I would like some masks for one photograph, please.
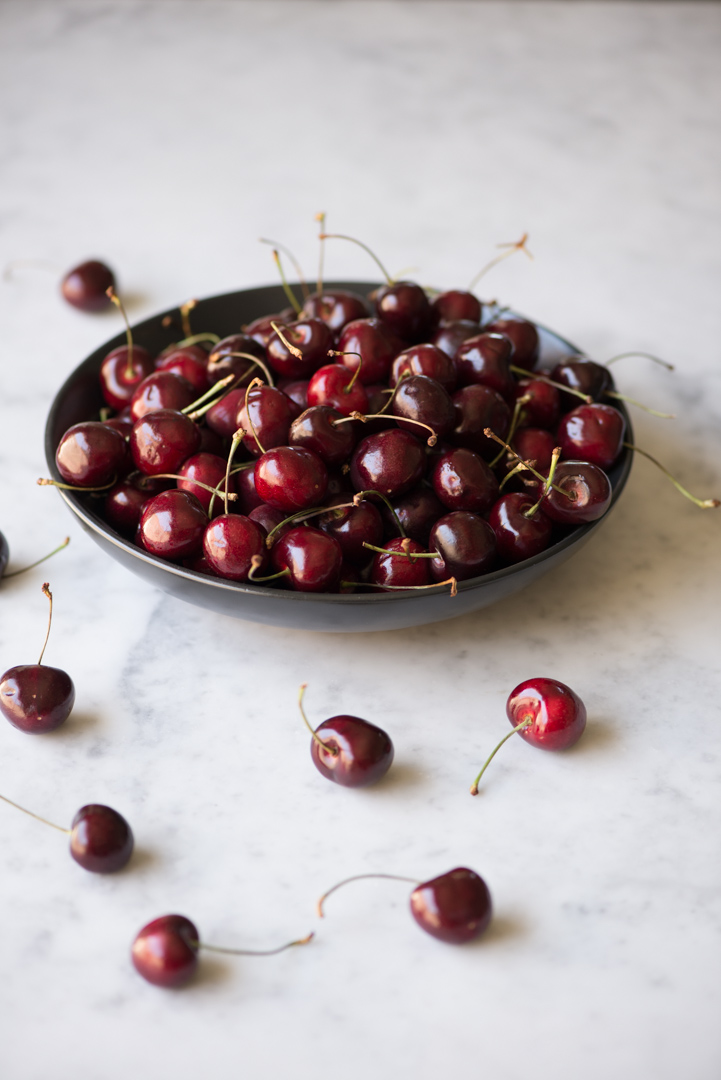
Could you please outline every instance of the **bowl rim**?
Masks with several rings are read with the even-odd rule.
[[[183,580],[205,584],[212,588],[242,596],[267,597],[270,604],[298,604],[323,602],[347,607],[390,604],[399,599],[421,601],[430,596],[449,596],[448,585],[440,583],[415,590],[405,589],[381,592],[337,593],[284,590],[202,574],[150,554],[116,532],[97,514],[83,504],[88,494],[56,487],[58,493],[71,511],[85,527],[129,556]],[[611,502],[603,515],[595,521],[581,525],[535,556],[479,576],[457,581],[457,591],[466,593],[485,588],[490,583],[506,579],[518,571],[540,565],[590,535],[603,523],[624,489],[633,463],[633,451],[626,447],[613,467],[612,493]],[[105,342],[85,358],[65,380],[53,399],[45,425],[45,457],[53,479],[63,481],[54,462],[56,446],[53,436],[59,410],[80,376],[99,366],[107,352],[126,342],[125,331]],[[274,284],[235,290],[197,300],[196,312],[204,303],[229,301],[241,294],[264,293],[273,288],[283,297],[282,287]],[[175,305],[131,326],[134,335],[153,330],[179,311]],[[349,281],[329,281],[324,283],[324,289],[352,289],[359,292],[367,292],[378,287],[379,282]],[[576,354],[585,357],[584,352],[556,332],[533,320],[529,320],[540,330]],[[626,420],[628,441],[633,442],[631,423],[622,401],[614,405]],[[526,318],[513,309],[506,309],[503,313],[515,318]]]

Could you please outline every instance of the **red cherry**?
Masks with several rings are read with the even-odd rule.
[[[299,526],[288,531],[274,543],[271,552],[272,564],[276,571],[288,571],[288,580],[293,590],[307,592],[337,592],[343,556],[339,544],[334,538],[319,530],[308,526]]]
[[[210,566],[219,576],[236,581],[246,581],[257,557],[261,558],[261,564],[266,561],[265,532],[259,524],[243,515],[237,514],[223,514],[214,519],[206,528],[203,539],[203,551]]]
[[[496,567],[496,541],[493,530],[483,518],[465,511],[457,511],[440,517],[431,528],[428,543],[428,550],[438,552],[438,558],[429,561],[433,581],[442,582],[453,576],[459,581],[485,574]]]
[[[489,890],[483,879],[473,871],[466,868],[457,868],[420,884],[411,892],[410,903],[411,913],[419,926],[429,934],[446,943],[463,944],[481,936],[489,925],[492,913],[492,904]]]
[[[437,381],[451,394],[457,384],[457,372],[455,363],[446,352],[434,345],[428,344],[420,344],[404,351],[397,355],[392,365],[390,382],[392,386],[398,383],[403,375],[424,375]]]
[[[202,357],[198,357],[197,353],[190,351],[192,347],[176,349],[162,356],[157,362],[156,370],[168,371],[182,377],[191,385],[197,396],[202,394],[209,388],[210,382],[207,372],[208,355],[201,349]]]
[[[97,873],[111,873],[122,869],[128,862],[132,854],[134,843],[132,831],[126,820],[116,811],[106,806],[98,804],[92,804],[82,807],[76,814],[72,823],[70,842],[70,852],[75,861],[86,870]]]
[[[146,377],[136,388],[131,399],[131,416],[134,421],[147,414],[163,409],[182,410],[193,403],[196,397],[195,391],[187,379],[171,371],[158,370]]]
[[[434,325],[462,320],[480,323],[482,315],[482,304],[473,293],[463,290],[456,289],[443,292],[436,295],[431,303],[432,317]]]
[[[109,288],[116,289],[116,283],[113,271],[104,263],[98,260],[88,260],[69,270],[61,281],[61,291],[64,298],[71,305],[81,310],[92,313],[102,311],[110,307],[112,302],[107,294]]]
[[[134,345],[132,351],[132,361],[128,363],[129,351],[127,344],[114,349],[106,355],[102,363],[99,376],[101,390],[106,402],[111,409],[121,410],[130,403],[134,393],[140,383],[154,371],[154,362],[149,352],[141,346]]]
[[[201,439],[199,429],[189,417],[173,409],[161,409],[143,416],[134,424],[130,439],[130,448],[133,460],[137,468],[146,475],[154,476],[163,473],[175,473],[186,459],[198,450]]]
[[[562,524],[575,526],[597,520],[605,513],[611,502],[613,491],[609,478],[603,470],[586,461],[559,461],[553,477],[553,486],[543,500],[542,509],[551,519]]]
[[[152,921],[142,928],[134,940],[131,953],[133,965],[141,976],[154,985],[165,987],[177,987],[189,981],[196,971],[200,944],[198,932],[194,924],[182,915],[166,915]]]
[[[364,297],[357,293],[349,290],[329,290],[325,289],[320,293],[316,292],[307,297],[303,305],[303,314],[309,317],[322,320],[334,334],[338,335],[350,322],[364,319],[370,315],[370,308]]]
[[[89,421],[73,425],[63,435],[56,451],[56,466],[65,482],[74,486],[89,487],[103,487],[124,471],[127,461],[127,445],[123,436],[115,429],[98,421]]]
[[[344,353],[338,360],[353,373],[360,364],[359,380],[366,386],[379,382],[387,382],[389,372],[393,360],[403,347],[401,343],[381,321],[375,318],[364,318],[349,323],[341,333],[338,343],[338,351]]]
[[[437,459],[430,476],[433,489],[439,500],[450,510],[465,510],[474,513],[483,513],[490,509],[498,496],[498,481],[486,462],[477,454],[470,450],[460,447],[446,452]]]
[[[375,294],[375,304],[376,314],[380,321],[399,337],[407,341],[416,342],[425,340],[431,324],[431,311],[428,299],[423,289],[417,283],[402,281],[380,287]]]
[[[538,331],[533,323],[525,319],[509,317],[494,318],[484,326],[485,331],[504,335],[509,338],[513,346],[513,364],[526,370],[534,370],[538,362],[540,346]]]
[[[586,727],[586,709],[580,698],[566,684],[550,678],[534,678],[526,680],[515,687],[509,696],[506,708],[507,716],[514,728],[523,725],[518,732],[523,739],[532,745],[545,750],[560,750],[569,748],[579,740]]]
[[[181,559],[191,556],[199,551],[208,522],[208,518],[199,501],[193,494],[176,488],[165,491],[148,501],[142,512],[139,527],[142,545],[151,553],[167,559]]]
[[[349,416],[354,412],[366,413],[368,409],[368,398],[365,388],[358,378],[353,382],[353,375],[344,364],[328,364],[319,368],[311,377],[308,385],[307,398],[309,406],[325,406],[335,409],[343,416]]]
[[[377,552],[373,560],[369,579],[376,585],[396,588],[423,587],[430,584],[430,558],[411,558],[413,554],[428,554],[427,550],[420,544],[408,538],[393,538],[384,545],[384,553]]]
[[[565,459],[578,459],[588,461],[604,470],[610,469],[622,451],[626,425],[626,421],[622,414],[613,406],[597,403],[593,403],[575,408],[561,419],[557,432],[557,441],[561,448],[561,456]]]
[[[394,754],[393,745],[387,733],[375,725],[358,717],[347,715],[338,715],[324,721],[315,729],[315,736],[311,743],[311,757],[319,772],[329,780],[346,787],[364,787],[374,783],[387,773],[392,763]]]
[[[475,384],[485,385],[495,390],[506,400],[512,401],[515,395],[516,383],[510,369],[513,347],[510,340],[502,334],[485,332],[475,337],[466,339],[456,353],[455,362],[460,386]]]
[[[426,466],[426,456],[423,446],[415,436],[399,428],[390,428],[368,436],[357,445],[350,464],[350,477],[356,491],[375,489],[390,497],[402,495],[417,485],[424,474]]]
[[[333,336],[328,326],[318,318],[307,318],[278,326],[287,345],[275,330],[267,341],[267,354],[269,366],[281,377],[291,379],[307,379],[327,360],[329,350],[333,347]]]
[[[301,447],[281,446],[265,452],[255,464],[254,475],[256,491],[261,500],[289,514],[319,505],[325,495],[328,479],[327,469],[321,458],[312,451]]]
[[[498,554],[506,563],[515,563],[532,557],[546,549],[550,543],[553,529],[552,522],[539,507],[530,517],[528,512],[533,509],[537,500],[528,494],[511,492],[498,499],[490,511],[488,522],[495,535]]]

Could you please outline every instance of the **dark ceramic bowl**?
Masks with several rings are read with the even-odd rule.
[[[334,632],[352,632],[397,629],[444,620],[483,608],[515,593],[565,561],[587,541],[606,519],[579,527],[539,555],[525,562],[459,583],[457,597],[450,597],[447,585],[418,592],[355,594],[316,594],[287,591],[208,577],[156,558],[117,534],[98,514],[92,496],[57,489],[66,503],[95,542],[121,564],[153,585],[189,603],[249,621],[298,629]],[[122,332],[91,354],[66,381],[53,402],[46,425],[46,456],[52,477],[60,479],[55,464],[55,450],[66,428],[82,420],[96,418],[103,402],[97,378],[102,360],[109,350],[126,342]],[[201,300],[193,312],[193,327],[227,336],[258,316],[282,309],[286,303],[281,287],[259,287]],[[182,336],[176,308],[142,322],[133,328],[134,340],[155,354]],[[562,358],[580,352],[554,333],[541,328],[541,367],[548,368]],[[632,465],[632,453],[626,450],[609,474],[613,485],[613,507],[626,483]],[[328,287],[346,287],[365,294],[377,286],[371,282],[333,282]]]

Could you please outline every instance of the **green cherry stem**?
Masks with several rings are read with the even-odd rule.
[[[49,583],[45,582],[42,586],[42,593],[48,598],[49,604],[49,613],[47,629],[44,641],[38,662],[38,666],[41,666],[44,654],[49,638],[52,620],[53,604],[52,594],[49,587]]]
[[[4,574],[2,578],[7,579],[19,575],[34,568],[64,549],[70,543],[70,537],[66,537],[64,541],[56,548],[52,551],[36,561],[23,568]]]
[[[555,447],[552,452],[552,456],[548,475],[540,496],[536,504],[526,511],[523,516],[530,519],[537,511],[553,486],[552,482],[561,452],[561,447]]]
[[[433,428],[423,422],[407,417],[401,416],[387,412],[372,414],[363,414],[357,411],[353,411],[349,416],[331,420],[332,426],[339,426],[340,424],[355,420],[365,423],[369,420],[382,417],[399,420],[420,426],[431,433],[427,441],[427,445],[434,446],[437,442],[437,435]]]
[[[303,938],[292,941],[274,949],[266,950],[255,950],[237,949],[212,945],[198,941],[190,942],[194,947],[217,953],[232,955],[251,956],[268,956],[277,954],[296,946],[301,946],[310,943],[314,937],[314,933],[312,932]]]
[[[251,416],[249,406],[249,394],[252,389],[263,385],[262,379],[254,378],[246,389],[244,406],[250,427],[252,435],[256,442],[262,454],[266,452],[257,435],[256,429]]]
[[[260,237],[259,242],[269,245],[286,255],[293,266],[298,278],[304,300],[309,298],[310,292],[303,272],[299,262],[290,249],[286,246],[276,241]]]
[[[430,558],[432,559],[441,557],[437,551],[433,552],[412,552],[408,550],[399,551],[389,550],[369,543],[363,540],[362,546],[367,549],[383,554],[411,559],[424,558]]]
[[[369,489],[358,492],[353,498],[354,505],[358,505],[367,496],[373,495],[381,499],[387,507],[393,518],[401,537],[406,539],[406,533],[402,524],[396,512],[386,495],[375,489]]]
[[[516,733],[530,726],[534,721],[529,718],[515,727],[503,737],[487,759],[470,788],[470,793],[474,796],[478,794],[478,786],[482,776],[490,762],[504,743]]]
[[[338,756],[339,752],[339,748],[329,746],[322,741],[310,724],[308,720],[304,709],[303,702],[304,695],[307,688],[307,683],[302,683],[299,689],[298,702],[299,709],[304,723],[311,735],[313,739],[321,748],[332,756]]]
[[[509,429],[506,440],[510,443],[518,426],[523,406],[531,400],[531,394],[525,394],[516,399]],[[504,453],[504,449],[502,448],[496,456],[489,464],[491,468],[495,467],[501,459]]]
[[[345,885],[352,882],[365,879],[383,879],[407,882],[416,885],[421,884],[419,880],[403,876],[383,873],[364,873],[349,877],[338,883],[324,893],[317,902],[316,907],[316,911],[319,918],[324,918],[323,906],[328,897]]]
[[[71,834],[71,830],[60,826],[30,811],[6,797],[0,794],[0,799],[10,805],[38,821],[47,825],[50,827],[67,835]]]
[[[629,351],[616,355],[605,362],[605,366],[609,366],[617,361],[621,359],[633,357],[647,358],[671,371],[675,370],[674,365],[669,363],[655,355],[647,352],[637,351]]]
[[[675,414],[670,414],[656,410],[628,396],[615,391],[607,390],[605,396],[626,402],[640,408],[644,411],[656,417],[667,419],[676,419]]]
[[[443,586],[450,585],[450,597],[457,597],[457,579],[453,576],[442,581],[419,586],[403,585],[405,586],[395,586],[371,582],[353,581],[341,581],[340,586],[348,589],[352,589],[360,587],[366,587],[388,591],[426,590]],[[399,554],[395,552],[385,552],[388,554]]]
[[[210,332],[205,332],[191,335],[176,343],[174,347],[180,349],[207,341],[217,345],[221,340],[218,334]]]
[[[117,481],[117,477],[115,477],[105,485],[93,487],[74,485],[56,481],[49,478],[38,478],[36,482],[39,486],[54,486],[62,490],[77,491],[87,493],[101,492],[106,491],[113,487]]]
[[[128,380],[132,379],[134,372],[132,360],[133,358],[133,339],[129,321],[124,306],[111,285],[106,291],[106,294],[112,303],[117,307],[121,314],[125,323],[126,331],[127,348],[126,377]]]
[[[570,394],[579,398],[587,404],[593,403],[593,398],[589,395],[585,394],[578,390],[553,380],[545,374],[524,369],[511,364],[510,369],[512,373],[546,383],[558,389],[563,392]]]
[[[272,375],[269,369],[265,363],[257,357],[252,354],[240,351],[235,351],[223,354],[211,353],[209,359],[209,363],[214,365],[222,362],[225,358],[234,357],[245,359],[261,369],[265,376],[268,384],[273,388],[274,384]],[[238,376],[237,385],[243,382],[246,377],[250,374],[250,370]]]
[[[302,314],[302,308],[289,285],[286,279],[278,249],[273,249],[272,253],[281,279],[282,287],[288,301],[298,317]]]
[[[263,583],[290,575],[290,570],[287,568],[277,573],[261,577],[255,575],[262,565],[263,561],[262,557],[258,555],[254,555],[251,559],[251,568],[248,574],[248,581],[255,583]]]
[[[468,291],[472,292],[475,286],[484,275],[502,261],[519,251],[523,251],[532,260],[533,256],[527,248],[526,245],[528,238],[528,234],[524,233],[520,240],[515,242],[497,244],[497,248],[503,248],[507,249],[488,262],[474,277],[468,287]]]
[[[392,286],[394,281],[390,276],[381,261],[367,245],[353,237],[343,234],[329,234],[321,231],[318,238],[322,241],[328,239],[343,239],[351,242],[362,248],[374,261],[381,271],[388,285]]]
[[[232,374],[220,380],[214,384],[197,399],[189,405],[180,410],[182,414],[187,416],[192,417],[196,412],[209,398],[213,398],[220,394],[237,377]]]
[[[721,505],[721,501],[717,499],[707,499],[703,500],[696,497],[687,490],[659,461],[646,451],[631,443],[623,442],[624,447],[640,454],[645,457],[658,467],[661,471],[677,489],[679,492],[701,509],[717,508]]]
[[[507,452],[520,464],[545,485],[548,478],[538,471],[531,465],[529,461],[525,461],[506,443],[502,440],[489,428],[484,428],[484,434],[506,448]],[[565,491],[557,485],[552,484],[553,489],[568,498],[573,499],[573,493]]]
[[[194,310],[197,305],[197,299],[191,299],[182,304],[179,309],[181,320],[182,331],[185,339],[192,336],[192,331],[190,321],[190,313]]]

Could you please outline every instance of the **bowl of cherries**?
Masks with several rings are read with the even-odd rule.
[[[622,493],[633,457],[627,413],[612,394],[612,375],[554,332],[461,289],[431,294],[411,281],[332,283],[297,298],[287,286],[247,289],[190,303],[137,324],[96,350],[73,373],[54,399],[46,426],[46,454],[54,485],[91,537],[113,558],[157,587],[185,601],[241,619],[301,629],[348,632],[393,629],[438,621],[490,605],[520,590],[571,556],[590,538]]]

